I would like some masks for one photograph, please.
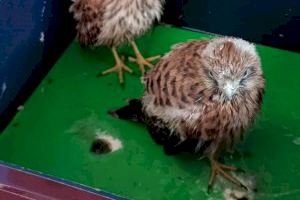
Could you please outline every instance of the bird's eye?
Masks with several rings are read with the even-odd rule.
[[[212,78],[213,78],[213,74],[210,70],[209,72],[209,76]]]
[[[243,76],[243,78],[245,78],[249,75],[250,71],[248,68],[244,73]]]

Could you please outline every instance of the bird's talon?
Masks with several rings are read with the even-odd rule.
[[[236,167],[224,165],[224,164],[219,163],[213,159],[211,159],[210,162],[211,162],[211,166],[212,170],[209,181],[209,185],[213,186],[216,176],[219,175],[220,175],[226,179],[240,187],[247,188],[236,178],[229,174],[225,172],[225,170],[234,171],[238,170],[237,169]]]
[[[150,62],[158,59],[162,57],[159,55],[155,56],[154,56],[147,58],[146,57],[146,61]]]
[[[141,73],[144,74],[145,72],[145,66],[150,67],[148,68],[153,68],[154,66],[154,65],[150,63],[152,61],[156,59],[160,58],[160,55],[156,56],[153,56],[148,58],[144,58],[140,52],[136,44],[134,43],[136,42],[131,42],[131,44],[135,53],[136,57],[134,59],[133,57],[129,57],[129,61],[134,62],[136,62],[139,66]]]
[[[128,57],[128,60],[131,62],[135,62],[136,60],[136,59],[132,57]]]
[[[219,163],[218,162],[219,167],[225,169],[226,170],[235,171],[239,168],[233,167],[235,166],[230,166]]]
[[[123,65],[122,68],[129,73],[133,73],[133,71],[125,65]]]
[[[102,72],[101,75],[104,75],[115,72],[118,73],[118,76],[120,84],[123,85],[124,81],[123,75],[124,71],[129,72],[127,73],[132,73],[132,70],[124,64],[125,57],[123,56],[119,56],[117,51],[115,47],[113,47],[112,50],[113,56],[114,54],[115,62],[115,66]],[[98,73],[97,77],[101,76]]]
[[[143,63],[150,68],[153,68],[155,66],[151,64],[152,63],[147,62]]]

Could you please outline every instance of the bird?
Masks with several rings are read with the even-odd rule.
[[[253,124],[261,109],[265,89],[265,80],[259,55],[254,44],[239,38],[224,36],[208,39],[199,39],[181,43],[174,46],[172,50],[161,58],[154,68],[148,71],[142,79],[145,89],[144,93],[140,99],[129,99],[127,105],[117,109],[109,110],[109,114],[116,118],[140,122],[146,125],[154,141],[163,146],[166,153],[173,154],[180,152],[187,152],[200,154],[210,160],[211,171],[208,183],[208,189],[211,189],[215,182],[217,174],[239,186],[246,188],[238,179],[230,173],[239,169],[234,166],[225,165],[220,161],[223,152],[233,152],[236,144],[242,142],[247,131]]]
[[[83,47],[95,47],[103,45],[110,47],[115,60],[115,66],[99,74],[105,75],[114,72],[118,72],[119,82],[124,84],[123,71],[126,71],[132,74],[132,70],[124,64],[124,58],[118,54],[117,47],[123,44],[130,43],[135,53],[136,57],[129,57],[129,61],[137,63],[142,74],[145,72],[145,65],[152,69],[153,65],[151,62],[160,58],[160,55],[144,58],[134,41],[136,37],[140,36],[151,28],[155,20],[160,20],[165,0],[74,0],[69,10],[73,15],[76,22],[77,38]]]

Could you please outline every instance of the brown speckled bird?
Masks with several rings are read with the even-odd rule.
[[[229,37],[221,37],[210,40],[197,40],[177,45],[171,52],[163,57],[157,64],[155,68],[145,75],[144,80],[146,90],[141,100],[131,100],[127,106],[110,112],[115,117],[140,121],[147,125],[153,138],[159,143],[164,145],[166,151],[175,151],[182,150],[196,152],[200,152],[210,160],[212,170],[209,182],[209,188],[213,185],[216,175],[220,175],[243,187],[239,180],[226,172],[237,168],[219,163],[219,156],[222,151],[231,150],[243,137],[244,132],[252,125],[256,115],[260,110],[264,91],[264,79],[259,57],[253,44],[243,40]]]
[[[101,73],[104,75],[113,72],[118,72],[120,83],[123,83],[123,70],[132,73],[132,70],[126,66],[118,54],[117,50],[117,46],[129,42],[131,44],[136,55],[136,58],[129,57],[129,60],[138,64],[142,73],[145,71],[144,67],[145,65],[151,68],[154,66],[150,62],[161,57],[159,56],[155,56],[147,58],[144,58],[138,49],[134,41],[135,37],[139,36],[150,29],[155,19],[159,20],[162,12],[162,7],[165,0],[74,0],[74,2],[70,8],[70,12],[72,12],[77,23],[76,30],[77,28],[77,37],[80,43],[85,46],[93,46],[106,45],[112,48],[112,52],[116,62],[115,66]]]

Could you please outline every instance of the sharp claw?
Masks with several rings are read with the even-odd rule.
[[[217,175],[220,175],[224,177],[222,178],[225,178],[238,186],[239,186],[247,190],[249,189],[238,180],[238,179],[231,175],[226,172],[226,170],[229,171],[235,171],[238,169],[232,166],[229,166],[219,163],[216,161],[212,159],[211,158],[211,163],[212,171],[209,182],[209,186],[210,184],[212,186]]]
[[[139,66],[139,68],[142,74],[146,73],[145,72],[145,66],[149,67],[150,69],[154,67],[154,65],[150,62],[156,59],[160,58],[160,56],[155,56],[147,58],[142,57],[142,55],[137,55],[137,57],[136,58],[130,57],[128,57],[129,61],[132,62],[136,62]]]
[[[132,73],[132,71],[129,67],[125,66],[123,66],[123,69],[129,73]]]
[[[153,56],[153,57],[146,58],[147,61],[150,62],[158,59],[162,56],[158,55],[157,56]]]
[[[146,63],[144,64],[150,68],[153,68],[154,66],[154,65],[150,63]]]

